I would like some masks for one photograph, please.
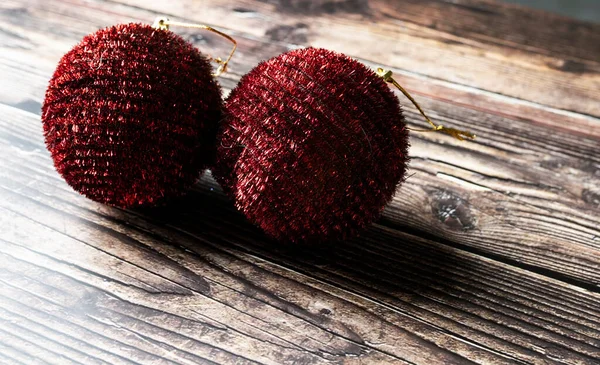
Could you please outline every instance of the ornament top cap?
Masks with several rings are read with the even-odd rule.
[[[154,21],[152,25],[152,27],[160,30],[167,30],[170,28],[169,27],[168,23],[169,19],[165,17],[160,16],[162,17],[157,17]]]

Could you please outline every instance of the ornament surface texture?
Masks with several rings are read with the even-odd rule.
[[[248,219],[274,238],[284,241],[313,243],[351,238],[378,217],[404,178],[408,159],[408,132],[398,99],[381,78],[363,64],[344,55],[323,49],[307,48],[288,52],[260,64],[241,79],[226,101],[226,115],[217,140],[217,161],[212,173]]]
[[[49,84],[42,110],[42,119],[46,144],[57,170],[71,187],[92,200],[124,208],[158,204],[169,198],[182,195],[192,186],[214,155],[217,126],[222,114],[221,90],[211,74],[212,70],[209,60],[190,43],[174,33],[140,24],[122,24],[104,29],[87,36],[61,59]]]

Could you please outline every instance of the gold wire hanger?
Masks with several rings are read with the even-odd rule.
[[[189,28],[203,29],[217,34],[227,39],[233,43],[233,47],[227,59],[223,61],[220,57],[215,58],[211,60],[216,62],[219,66],[216,72],[212,76],[218,77],[222,74],[227,71],[227,66],[237,48],[237,42],[230,36],[209,26],[205,25],[179,22],[172,21],[165,17],[157,17],[154,22],[152,26],[157,29],[164,30],[169,30],[169,26],[177,26]]]
[[[392,84],[397,88],[410,100],[420,113],[432,127],[432,129],[415,129],[409,128],[409,130],[419,132],[441,132],[449,135],[461,141],[465,140],[466,138],[475,139],[476,135],[468,131],[459,130],[454,128],[448,128],[441,125],[437,125],[432,122],[419,105],[409,93],[393,78],[393,74],[391,70],[385,70],[382,68],[377,68],[377,75],[381,77],[385,81]]]

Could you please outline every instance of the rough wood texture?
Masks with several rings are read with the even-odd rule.
[[[506,364],[600,364],[600,38],[600,26],[483,0],[440,1],[292,0],[222,0],[155,2],[136,0],[2,1],[0,9],[0,364],[316,364],[327,363],[368,364]],[[474,143],[460,143],[442,135],[412,134],[412,175],[379,221],[359,239],[326,247],[286,247],[270,241],[241,217],[208,175],[188,197],[164,209],[124,211],[92,203],[72,191],[56,173],[43,144],[39,114],[45,86],[60,56],[86,34],[113,23],[136,21],[150,22],[163,13],[174,19],[213,25],[235,36],[241,47],[221,84],[230,90],[241,76],[261,61],[300,45],[315,45],[342,51],[372,66],[388,66],[439,123],[473,130],[480,137]],[[228,44],[210,34],[173,28],[213,55],[226,55]],[[410,123],[422,125],[420,117],[404,102]]]

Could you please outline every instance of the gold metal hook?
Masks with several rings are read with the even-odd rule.
[[[453,128],[447,128],[442,125],[437,125],[432,122],[419,105],[409,93],[392,77],[393,75],[392,71],[388,70],[384,70],[383,68],[377,68],[377,75],[383,78],[383,80],[394,85],[397,88],[410,100],[420,113],[432,127],[432,129],[415,129],[409,128],[409,130],[420,132],[441,132],[449,135],[457,139],[462,141],[467,138],[471,139],[475,139],[476,135],[468,131],[464,131]]]
[[[218,77],[222,74],[227,71],[227,66],[237,48],[237,42],[230,36],[209,26],[197,24],[185,23],[172,21],[165,17],[157,17],[152,26],[157,29],[162,30],[169,30],[169,26],[179,26],[189,28],[203,29],[217,34],[227,39],[233,43],[233,48],[230,53],[227,59],[224,61],[219,57],[213,60],[220,65],[219,66],[216,72],[212,76]]]

